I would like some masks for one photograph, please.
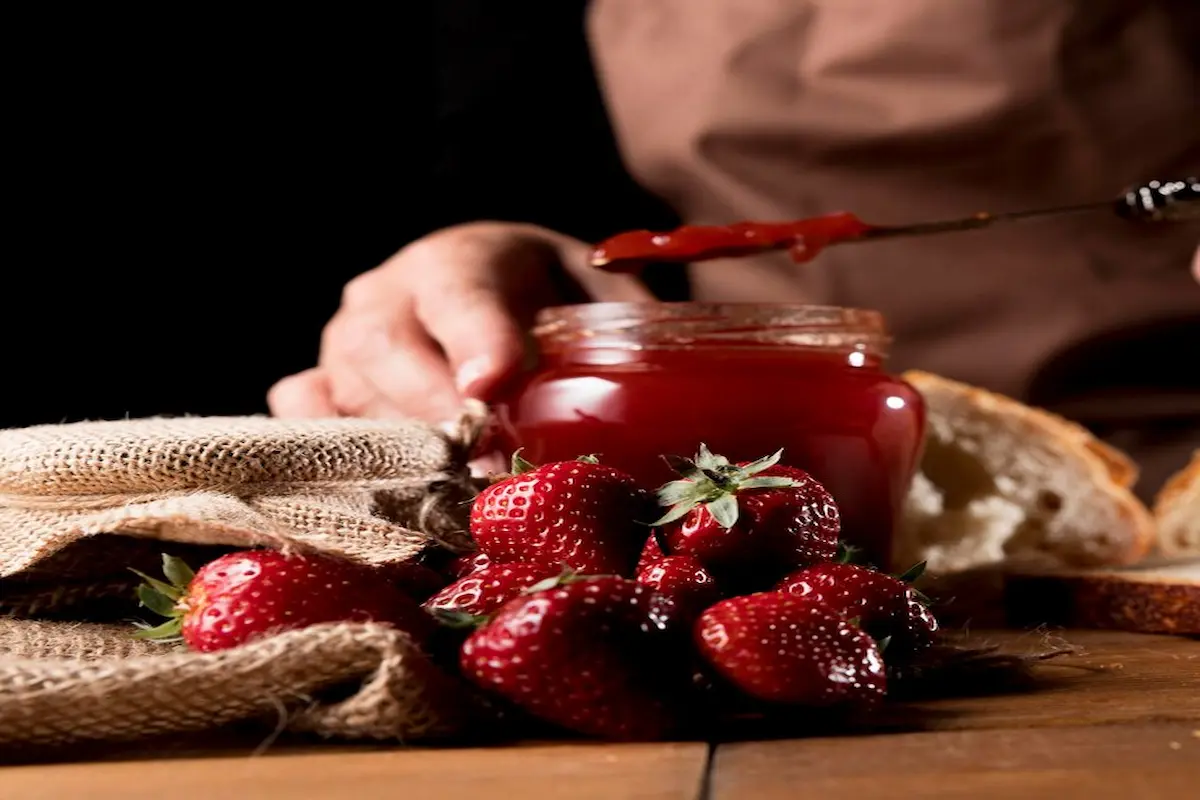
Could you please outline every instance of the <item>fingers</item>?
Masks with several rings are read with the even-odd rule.
[[[524,354],[524,342],[521,330],[493,283],[480,279],[470,283],[445,287],[443,291],[432,292],[417,297],[416,317],[445,353],[456,389],[462,396],[487,399],[488,393],[519,367]]]
[[[378,418],[416,417],[435,422],[453,418],[461,405],[449,368],[437,345],[417,325],[408,301],[394,298],[390,304],[380,303],[364,308],[348,306],[337,314],[323,334],[320,364],[329,376],[332,401],[342,415]]]
[[[587,266],[587,244],[532,226],[477,222],[436,233],[406,247],[386,263],[348,283],[341,306],[323,333],[318,368],[286,378],[272,388],[267,402],[277,416],[308,416],[417,417],[435,423],[457,418],[465,396],[485,400],[521,366],[525,352],[525,330],[538,309],[565,301],[562,292],[575,296],[581,287],[586,295],[601,300],[654,301],[652,294],[632,276],[602,273]],[[552,271],[565,269],[578,286],[565,289]]]
[[[337,416],[337,409],[332,399],[328,377],[321,369],[313,368],[282,379],[270,388],[267,399],[269,409],[274,416],[282,418],[316,418]]]

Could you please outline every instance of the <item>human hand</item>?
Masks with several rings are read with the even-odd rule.
[[[407,416],[440,423],[457,417],[465,396],[488,400],[488,393],[520,367],[524,356],[525,332],[541,307],[592,300],[653,301],[651,293],[634,277],[602,273],[587,266],[588,244],[536,226],[483,222],[446,228],[408,245],[382,265],[355,278],[345,287],[340,308],[323,331],[318,366],[276,382],[268,394],[269,409],[278,417],[351,416],[381,418]]]

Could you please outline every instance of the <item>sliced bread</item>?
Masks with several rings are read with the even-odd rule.
[[[903,376],[924,396],[928,413],[926,446],[897,537],[894,563],[927,562],[931,574],[948,574],[983,568],[1050,570],[1128,565],[1140,561],[1151,549],[1155,539],[1155,522],[1149,511],[1129,490],[1137,478],[1137,468],[1125,455],[1096,439],[1087,429],[1058,416],[987,391],[924,372],[912,371]]]
[[[1200,561],[1153,567],[1099,570],[1052,574],[1008,575],[1005,587],[1005,601],[1009,622],[1018,626],[1047,624],[1179,635],[1200,635]]]
[[[1159,550],[1165,557],[1174,557],[1192,555],[1200,556],[1200,451],[1196,451],[1191,462],[1163,486],[1154,503],[1154,514],[1158,527]]]

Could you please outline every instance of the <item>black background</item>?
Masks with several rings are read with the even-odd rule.
[[[277,378],[315,363],[320,328],[336,308],[342,285],[412,240],[445,225],[482,218],[534,221],[591,240],[626,227],[663,227],[672,215],[633,185],[621,166],[587,56],[582,27],[583,1],[494,3],[481,0],[400,3],[385,15],[220,13],[201,6],[154,13],[61,11],[9,17],[6,26],[18,65],[10,83],[5,191],[9,215],[5,238],[1,426],[155,414],[228,414],[265,412],[264,393]]]

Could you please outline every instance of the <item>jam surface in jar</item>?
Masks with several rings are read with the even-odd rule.
[[[890,568],[891,536],[920,453],[924,432],[924,407],[917,391],[883,370],[887,341],[881,317],[874,312],[809,306],[671,303],[661,304],[602,303],[547,309],[534,333],[541,351],[538,369],[507,388],[494,405],[498,425],[496,445],[507,452],[521,447],[526,458],[536,464],[596,453],[602,462],[629,472],[651,489],[676,477],[661,459],[662,454],[693,456],[702,441],[713,451],[738,461],[749,461],[783,448],[782,463],[806,469],[829,489],[840,507],[844,540],[859,547],[873,564]]]

